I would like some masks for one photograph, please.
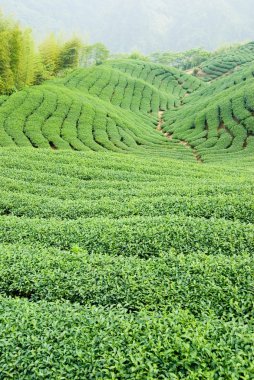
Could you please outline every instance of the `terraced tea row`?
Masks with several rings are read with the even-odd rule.
[[[1,175],[0,179],[2,199],[0,203],[0,241],[13,244],[18,238],[29,244],[40,243],[47,247],[54,246],[64,250],[77,244],[91,252],[103,253],[108,251],[113,254],[130,256],[134,253],[142,257],[157,255],[162,251],[171,247],[184,254],[197,251],[213,255],[220,253],[227,255],[236,254],[240,251],[249,252],[253,249],[253,226],[254,214],[250,196],[253,192],[252,184],[246,174],[241,177],[237,169],[226,179],[219,195],[221,172],[216,176],[211,176],[209,167],[196,168],[194,163],[192,178],[186,177],[184,164],[170,161],[161,157],[158,163],[154,165],[153,158],[134,158],[130,156],[125,156],[125,164],[121,164],[122,156],[116,154],[109,158],[104,154],[92,153],[68,155],[64,156],[56,153],[34,152],[17,150],[13,158],[8,151],[1,152]],[[234,186],[236,176],[242,183],[240,200]],[[195,179],[195,187],[191,195],[189,190]],[[213,194],[210,191],[211,186],[216,188]],[[144,160],[148,168],[144,172]],[[179,182],[179,172],[183,179]]]
[[[227,158],[252,155],[254,151],[254,105],[253,100],[254,80],[252,74],[245,80],[240,80],[246,76],[238,77],[239,83],[223,80],[214,85],[208,90],[197,92],[189,97],[179,109],[171,110],[164,115],[165,123],[163,130],[171,135],[172,140],[184,140],[198,152],[203,160],[218,160],[219,156],[223,155]],[[220,86],[224,86],[224,91]]]
[[[140,61],[122,60],[124,61],[113,61],[108,63],[110,66],[130,75],[131,77],[141,79],[149,83],[154,86],[159,90],[173,95],[177,98],[181,98],[187,93],[191,93],[205,85],[200,80],[172,67],[167,67],[151,63]]]
[[[111,252],[112,254],[130,256],[134,253],[140,257],[149,257],[173,247],[177,252],[185,254],[197,252],[202,252],[208,254],[218,254],[233,255],[241,252],[252,253],[254,248],[253,238],[254,230],[253,225],[236,222],[226,221],[222,219],[210,220],[203,218],[188,217],[184,215],[168,215],[159,217],[137,217],[113,219],[107,218],[99,218],[79,219],[72,221],[60,221],[54,218],[43,220],[39,218],[27,218],[23,216],[22,219],[11,216],[0,217],[0,241],[4,243],[14,243],[18,240],[30,245],[39,243],[46,247],[56,247],[62,249],[69,249],[74,245],[79,244],[81,248],[86,249],[90,252],[99,253]]]
[[[183,165],[172,163],[176,169],[165,167],[165,161],[161,157],[156,165],[152,163],[152,169],[148,170],[138,166],[138,161],[135,162],[135,172],[130,160],[121,165],[121,155],[115,155],[107,160],[106,168],[103,155],[96,158],[87,153],[85,159],[79,156],[81,168],[76,166],[77,157],[73,160],[65,158],[54,153],[48,156],[41,153],[33,158],[22,151],[22,158],[18,155],[10,158],[8,153],[1,154],[0,199],[0,215],[24,216],[46,218],[74,219],[107,216],[113,218],[137,216],[144,216],[155,217],[169,214],[208,218],[215,217],[230,220],[240,220],[244,222],[253,222],[253,205],[249,196],[254,192],[252,187],[243,176],[241,187],[241,198],[239,198],[239,190],[231,178],[222,185],[218,182],[217,187],[213,191],[214,179],[210,179],[209,169],[203,168],[201,172],[195,170],[191,180],[185,172],[183,179],[179,180],[177,168],[184,174],[185,170]],[[206,181],[199,179],[200,175],[206,177]],[[191,198],[189,194],[190,186],[192,190]],[[194,188],[193,177],[196,182]]]
[[[126,258],[121,256],[90,254],[74,246],[71,251],[61,251],[52,248],[48,249],[21,244],[0,245],[1,252],[0,263],[0,282],[1,294],[6,296],[27,298],[32,302],[43,300],[54,302],[60,300],[64,300],[86,306],[114,307],[122,305],[129,313],[143,310],[172,312],[177,309],[187,310],[196,317],[211,313],[227,321],[233,318],[245,318],[246,322],[252,318],[251,312],[253,305],[253,287],[254,265],[252,256],[247,254],[231,257],[226,257],[220,254],[213,256],[195,253],[187,255],[178,254],[173,250],[161,253],[159,257],[144,260],[134,256]]]
[[[227,89],[231,89],[232,93],[235,89],[240,88],[240,85],[244,85],[244,82],[248,81],[254,77],[254,63],[250,63],[242,66],[236,71],[227,76],[223,76],[205,86],[204,86],[194,93],[192,93],[190,97],[185,97],[182,103],[188,103],[193,102],[193,104],[198,101],[202,96],[206,97],[211,96],[211,102],[212,100],[212,96],[216,95]]]
[[[41,86],[34,87],[17,93],[8,98],[2,96],[0,107],[0,145],[3,147],[16,145],[22,147],[32,146],[37,148],[72,149],[80,151],[102,151],[125,152],[139,151],[144,153],[148,150],[156,150],[160,154],[165,154],[173,157],[191,159],[191,154],[185,149],[169,142],[163,135],[155,131],[158,121],[158,111],[162,109],[166,110],[180,103],[181,97],[201,86],[201,82],[176,70],[170,70],[152,65],[147,65],[146,72],[149,77],[146,82],[143,70],[139,74],[140,67],[145,65],[140,62],[132,62],[128,64],[137,69],[133,77],[121,71],[122,65],[119,61],[119,69],[113,68],[118,63],[116,62],[89,69],[76,70],[64,79],[58,79]],[[177,94],[176,89],[181,89]]]
[[[227,75],[231,73],[236,69],[247,63],[253,63],[254,59],[254,41],[249,43],[241,46],[230,50],[215,56],[207,60],[200,66],[200,70],[197,75],[206,81],[210,81],[222,76]]]
[[[11,146],[77,150],[82,151],[114,152],[150,154],[200,162],[220,159],[220,155],[226,153],[228,158],[250,156],[254,149],[253,113],[252,94],[254,80],[252,67],[245,68],[228,79],[223,78],[208,86],[198,79],[172,68],[168,69],[154,64],[127,60],[123,61],[112,61],[94,68],[76,70],[64,79],[57,79],[42,86],[34,87],[17,93],[8,98],[3,97],[0,107],[0,146]]]
[[[113,69],[104,65],[104,66],[92,68],[87,70],[77,70],[62,82],[64,85],[70,88],[76,88],[82,91],[86,91],[93,96],[96,96],[101,99],[109,102],[116,106],[120,106],[121,108],[130,110],[135,113],[142,113],[146,115],[151,113],[157,117],[158,110],[163,109],[165,110],[174,105],[175,97],[171,95],[170,91],[161,91],[154,86],[143,80],[137,79]]]
[[[167,140],[154,131],[153,124],[148,118],[144,119],[128,111],[116,109],[112,106],[98,99],[75,93],[67,89],[50,85],[46,85],[20,92],[12,96],[1,106],[0,113],[0,146],[16,146],[25,147],[32,146],[40,148],[46,148],[50,146],[55,149],[66,149],[104,151],[126,152],[138,149],[145,152],[147,148],[162,148],[175,150],[175,146],[170,146]]]
[[[190,198],[189,196],[173,195],[169,198],[167,194],[157,195],[156,200],[153,199],[154,192],[148,195],[143,195],[143,191],[136,191],[135,197],[131,198],[127,198],[117,192],[108,194],[102,191],[97,190],[97,194],[93,197],[90,190],[88,193],[91,199],[84,198],[70,199],[64,200],[58,196],[46,196],[45,194],[35,195],[32,190],[34,187],[27,189],[25,182],[7,180],[7,184],[5,184],[6,178],[0,177],[1,186],[0,195],[0,215],[7,215],[11,214],[18,217],[26,215],[30,217],[50,218],[52,216],[63,219],[77,219],[87,217],[99,217],[99,216],[116,218],[130,216],[153,216],[172,214],[184,214],[188,216],[208,218],[212,217],[223,218],[230,220],[240,220],[244,222],[254,222],[253,205],[247,194],[242,195],[240,199],[238,195],[228,195],[222,194],[217,197],[206,195],[197,195]],[[164,193],[162,184],[159,184],[156,194]],[[151,189],[155,185],[147,182],[148,189]],[[16,188],[11,192],[8,190],[12,188]],[[58,192],[58,186],[54,189]],[[62,195],[61,189],[59,189],[59,193]],[[86,192],[82,192],[86,196]]]
[[[254,225],[253,192],[253,160],[250,156],[227,164],[204,165],[147,154],[124,154],[102,152],[16,148],[0,148],[0,290],[0,344],[2,348],[0,377],[26,379],[73,379],[88,378],[155,379],[173,377],[211,380],[211,376],[225,378],[233,373],[236,379],[253,375],[253,275]]]

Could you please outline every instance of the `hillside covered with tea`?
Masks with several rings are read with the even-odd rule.
[[[9,87],[0,97],[0,379],[36,380],[41,379],[150,379],[196,379],[252,379],[254,375],[254,324],[253,307],[254,285],[254,179],[254,43],[249,43],[209,58],[190,72],[140,59],[105,59],[83,67],[65,67],[55,72],[43,60],[45,77],[33,76],[41,83],[24,83],[19,87]],[[12,70],[13,84],[19,83],[19,71]],[[66,45],[58,53],[67,62]]]

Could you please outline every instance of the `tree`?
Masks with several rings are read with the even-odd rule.
[[[62,70],[75,68],[92,64],[100,64],[109,57],[109,51],[103,44],[99,43],[85,46],[79,38],[75,37],[63,43],[58,40],[54,34],[50,34],[39,47],[38,51],[36,50],[31,30],[29,29],[22,29],[18,23],[9,18],[4,17],[0,11],[0,94],[8,94],[34,84],[41,84],[44,80],[49,79],[57,74]]]
[[[43,65],[40,53],[36,53],[34,57],[34,84],[37,85],[41,84],[46,80],[48,79],[48,73]]]
[[[0,47],[0,92],[3,94],[9,94],[14,90],[15,84],[13,72],[12,73],[11,66],[10,52],[9,45],[10,37],[10,33],[8,30],[4,30],[0,32],[0,42],[1,40]]]
[[[162,64],[164,65],[173,66],[183,70],[187,70],[199,65],[211,56],[211,53],[201,48],[192,49],[187,51],[181,52],[173,52],[153,53],[150,57],[153,62]]]
[[[58,41],[53,33],[51,33],[44,41],[39,47],[39,51],[41,56],[42,65],[43,64],[48,75],[48,77],[52,76],[56,74],[59,68],[59,58],[61,49],[61,45],[59,41]]]
[[[11,93],[14,89],[15,85],[15,81],[14,74],[12,70],[12,62],[10,44],[11,46],[12,28],[12,22],[10,19],[4,18],[3,14],[0,11],[0,70],[0,94],[7,94]],[[13,62],[14,64],[14,59]]]
[[[79,66],[80,58],[83,46],[82,42],[79,38],[75,37],[65,43],[61,49],[59,55],[58,65],[59,69],[75,68]]]
[[[145,61],[149,60],[149,58],[138,51],[136,51],[138,50],[134,51],[127,57],[130,59],[140,60]]]
[[[109,57],[109,51],[104,44],[100,43],[97,43],[92,46],[92,50],[93,52],[94,58],[96,65],[100,64],[107,60]]]
[[[84,67],[96,64],[97,65],[101,64],[109,58],[110,53],[109,51],[104,44],[100,43],[97,43],[93,45],[83,45],[81,52],[79,66]]]
[[[32,36],[31,30],[28,29],[22,30],[18,23],[14,22],[12,19],[6,18],[0,13],[0,89],[0,93],[4,93],[9,94],[18,89],[22,89],[24,86],[33,84],[34,80],[34,58],[35,54],[34,49],[34,42]]]
[[[9,44],[10,62],[10,66],[15,79],[15,86],[19,88],[18,79],[20,63],[22,57],[23,37],[22,31],[18,24],[9,32],[10,34]]]
[[[95,64],[98,65],[102,63],[108,59],[109,57],[109,51],[104,44],[100,43],[95,43],[97,44],[91,45],[90,49],[91,53],[91,57],[90,57]]]
[[[32,37],[31,30],[27,29],[23,33],[22,37],[21,52],[19,63],[18,73],[17,80],[17,85],[18,89],[22,88],[27,85],[31,85],[34,83],[35,71],[35,51],[34,42]]]

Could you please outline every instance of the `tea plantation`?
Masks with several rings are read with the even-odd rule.
[[[179,70],[136,60],[112,60],[96,67],[74,70],[66,76],[0,98],[0,379],[36,380],[41,379],[132,379],[249,380],[254,378],[254,202],[254,64],[243,65],[239,71],[207,83]]]
[[[213,80],[222,76],[228,75],[237,70],[242,67],[241,66],[249,63],[253,63],[254,46],[254,42],[251,42],[244,45],[240,45],[239,47],[233,48],[207,60],[200,66],[200,70],[198,72],[198,76],[202,78],[204,81],[208,81]]]

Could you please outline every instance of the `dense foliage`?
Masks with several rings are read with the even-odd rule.
[[[0,146],[32,146],[42,148],[86,150],[84,151],[144,152],[154,150],[158,153],[189,159],[191,156],[199,161],[217,160],[221,154],[230,159],[239,154],[249,156],[253,153],[254,139],[254,107],[252,94],[254,85],[252,65],[244,66],[236,72],[208,84],[177,69],[137,60],[110,60],[102,65],[75,70],[65,77],[46,82],[43,86],[33,87],[16,93],[10,97],[0,97]],[[159,128],[164,134],[158,133]]]
[[[109,154],[105,153],[16,149],[1,149],[0,256],[0,323],[1,367],[0,378],[39,379],[78,379],[82,378],[101,379],[151,379],[168,378],[177,379],[226,379],[253,378],[253,278],[254,274],[253,255],[253,160],[249,158],[231,165],[201,165],[149,154],[135,155]]]
[[[30,30],[22,30],[19,25],[11,20],[5,19],[0,12],[0,88],[0,94],[5,93],[11,93],[16,89],[20,89],[26,85],[30,85],[34,82],[37,68],[37,64],[34,50],[34,46]]]
[[[176,67],[183,70],[188,70],[195,67],[199,66],[203,62],[207,60],[216,53],[212,53],[200,48],[195,48],[197,49],[192,49],[187,51],[179,52],[158,52],[151,54],[149,58],[155,63],[160,64],[172,66]]]

